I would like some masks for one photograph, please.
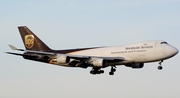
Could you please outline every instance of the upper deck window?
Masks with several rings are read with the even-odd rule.
[[[161,44],[169,44],[166,42],[161,42]]]

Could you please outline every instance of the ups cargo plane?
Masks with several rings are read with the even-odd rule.
[[[68,67],[76,67],[83,68],[92,67],[91,74],[101,74],[105,72],[101,69],[108,67],[112,67],[109,73],[109,75],[113,75],[116,70],[116,66],[121,65],[125,65],[126,67],[137,68],[143,68],[144,64],[144,63],[155,62],[159,62],[158,70],[162,70],[161,62],[162,64],[163,60],[165,60],[170,58],[176,55],[179,51],[174,47],[169,44],[166,41],[158,40],[141,42],[122,46],[104,47],[99,47],[83,48],[77,49],[57,50],[53,50],[51,49],[43,42],[32,32],[25,26],[20,26],[22,27],[18,27],[20,33],[26,50],[22,49],[19,49],[11,45],[9,45],[12,50],[16,50],[25,52],[23,54],[17,53],[7,52],[5,53],[21,56],[25,59],[42,62],[61,66]]]

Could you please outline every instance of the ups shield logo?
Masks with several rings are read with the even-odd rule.
[[[26,35],[25,38],[25,44],[26,48],[30,49],[31,48],[33,47],[34,43],[34,36],[32,35]]]

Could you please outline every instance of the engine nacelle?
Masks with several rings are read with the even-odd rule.
[[[105,67],[107,63],[106,62],[104,59],[96,58],[95,59],[91,59],[93,60],[91,61],[93,66],[96,67]]]
[[[70,58],[66,55],[58,55],[56,59],[53,60],[55,61],[59,64],[65,64],[70,62]]]
[[[128,64],[124,66],[135,68],[143,68],[144,64],[145,63],[134,63],[132,64]]]

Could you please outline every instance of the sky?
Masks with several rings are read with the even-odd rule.
[[[64,49],[88,47],[101,46],[116,46],[143,41],[152,40],[164,40],[179,49],[180,49],[179,39],[180,33],[180,0],[150,0],[148,1],[142,0],[75,0],[17,0],[0,0],[0,51],[0,98],[111,98],[180,98],[180,64],[179,60],[180,56],[179,54],[174,57],[164,61],[162,64],[164,70],[160,71],[157,68],[159,62],[149,63],[145,64],[144,68],[140,69],[134,69],[122,66],[118,66],[114,76],[109,76],[110,68],[104,69],[105,73],[100,75],[91,75],[89,72],[91,68],[84,69],[78,68],[69,68],[42,63],[26,60],[21,57],[6,54],[4,52],[9,51],[14,52],[8,46],[9,43],[19,48],[25,48],[17,28],[19,26],[26,26],[30,29],[50,47],[53,49]]]

